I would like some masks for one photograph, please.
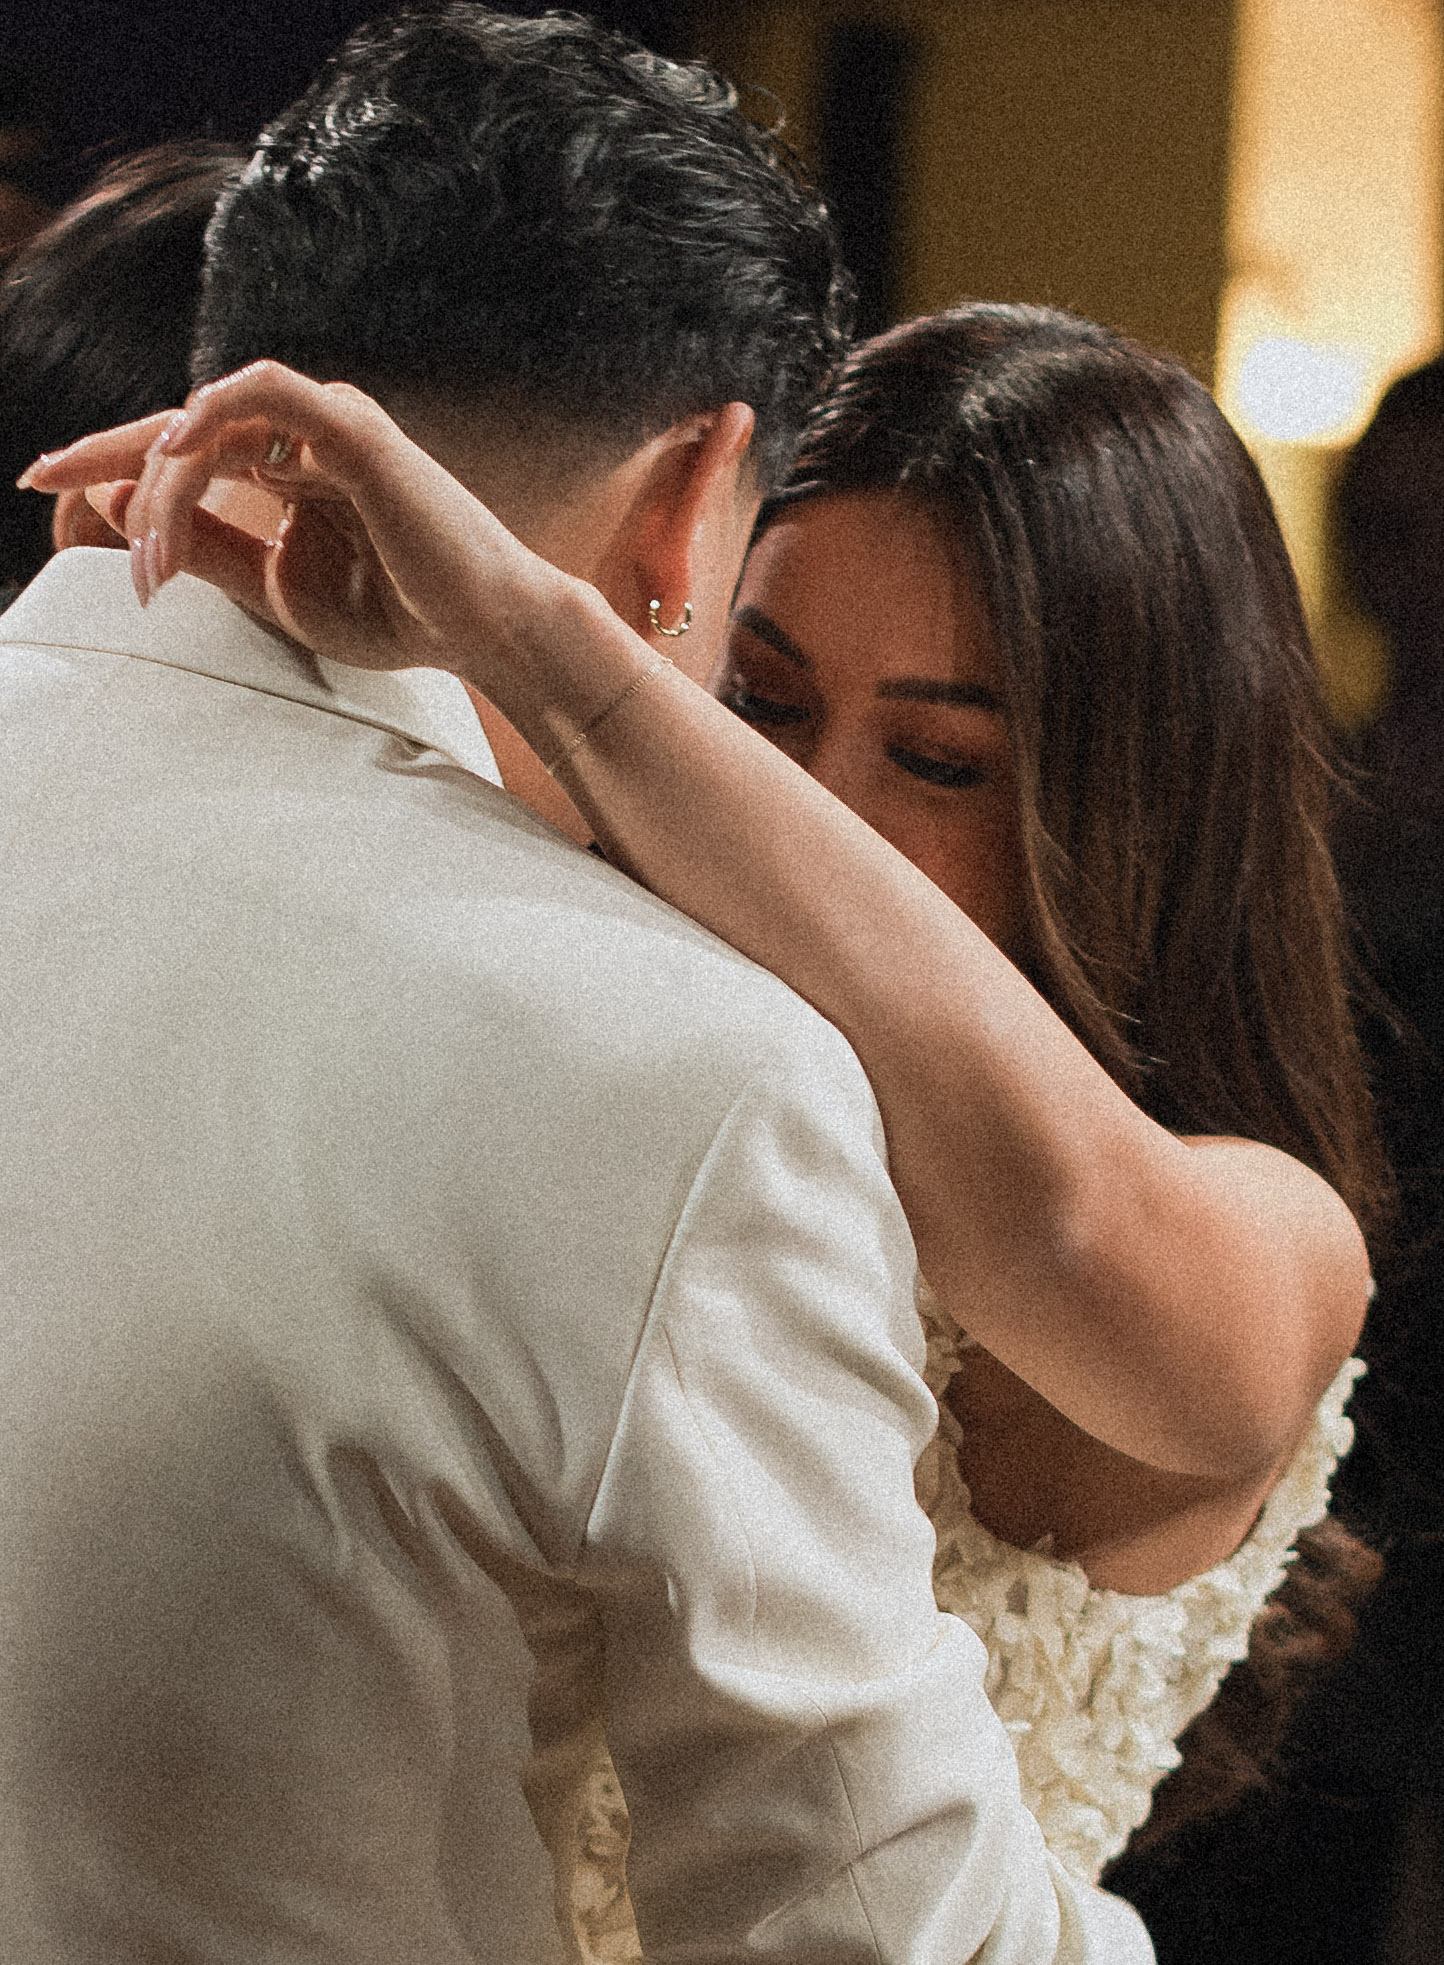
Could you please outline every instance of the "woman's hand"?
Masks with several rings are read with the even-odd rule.
[[[379,405],[351,384],[318,382],[264,360],[193,393],[185,408],[87,438],[34,464],[21,482],[43,492],[90,487],[92,500],[130,544],[133,576],[143,605],[178,571],[198,575],[314,652],[338,662],[374,668],[438,667],[462,674],[507,708],[546,632],[549,606],[565,608],[582,587],[528,550],[444,468],[407,437]],[[282,500],[285,515],[271,540],[259,539],[202,508],[201,500],[217,480],[252,480]]]

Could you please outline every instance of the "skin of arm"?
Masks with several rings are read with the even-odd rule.
[[[667,675],[634,690],[565,761],[565,784],[611,856],[651,887],[790,984],[848,1037],[875,1088],[887,1135],[890,1167],[916,1240],[921,1267],[943,1306],[995,1357],[1084,1432],[1146,1466],[1240,1489],[1269,1481],[1358,1332],[1367,1286],[1367,1258],[1351,1216],[1324,1182],[1285,1154],[1243,1141],[1182,1142],[1151,1121],[1119,1090],[1018,971],[938,888],[828,792],[701,690]],[[581,617],[555,641],[583,642],[621,690],[651,657],[607,609],[578,593],[566,605]],[[507,710],[528,737],[526,711]]]

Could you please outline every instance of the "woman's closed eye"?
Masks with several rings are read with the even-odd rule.
[[[727,707],[744,720],[757,725],[775,727],[798,724],[807,720],[811,712],[805,705],[774,699],[752,690],[739,680],[734,680],[725,691],[722,699]]]
[[[970,788],[981,783],[986,775],[976,765],[933,757],[896,743],[888,746],[886,752],[889,760],[908,773],[931,784],[954,789]]]
[[[721,700],[740,718],[768,732],[796,728],[811,721],[814,713],[808,705],[765,693],[734,674],[722,692]],[[975,763],[933,755],[901,742],[891,742],[883,748],[888,761],[918,780],[945,789],[969,789],[983,783],[987,773]]]

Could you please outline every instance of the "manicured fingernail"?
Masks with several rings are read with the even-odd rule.
[[[183,409],[174,414],[164,427],[156,442],[156,448],[163,451],[169,448],[182,432],[188,421],[188,412]]]
[[[53,455],[49,453],[43,453],[33,461],[19,477],[16,481],[17,488],[26,489],[32,488],[35,473],[48,467]]]
[[[152,528],[147,535],[145,553],[146,572],[150,598],[154,598],[164,584],[161,550],[158,531]]]
[[[145,542],[139,537],[132,541],[129,554],[132,582],[139,602],[143,609],[147,606],[150,598],[146,579],[145,556]]]

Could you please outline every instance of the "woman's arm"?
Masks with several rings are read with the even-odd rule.
[[[915,1235],[921,1266],[944,1307],[988,1350],[1086,1432],[1152,1467],[1229,1482],[1252,1482],[1287,1454],[1357,1333],[1367,1292],[1367,1256],[1348,1210],[1323,1181],[1284,1153],[1242,1141],[1178,1141],[1129,1100],[1008,960],[927,878],[784,755],[704,693],[670,676],[635,689],[565,761],[564,782],[612,857],[665,897],[790,983],[850,1039],[875,1089],[887,1133],[891,1171]],[[597,602],[578,628],[618,691],[655,657]],[[533,718],[538,744],[551,735]]]
[[[849,1038],[873,1084],[887,1133],[891,1168],[928,1278],[944,1307],[1007,1367],[1086,1433],[1149,1467],[1238,1488],[1259,1482],[1289,1450],[1360,1326],[1368,1261],[1350,1214],[1323,1181],[1280,1152],[1240,1142],[1181,1143],[1140,1113],[997,948],[927,878],[764,738],[658,660],[590,588],[536,559],[364,396],[263,364],[202,393],[185,426],[149,452],[136,495],[121,495],[143,590],[182,567],[202,574],[327,656],[374,666],[444,665],[490,698],[561,777],[613,858],[653,889],[792,985]],[[300,503],[290,531],[277,546],[241,540],[195,507],[210,477],[261,465],[275,424],[306,443],[268,478]],[[78,446],[34,479],[43,488],[128,473],[123,435]]]

